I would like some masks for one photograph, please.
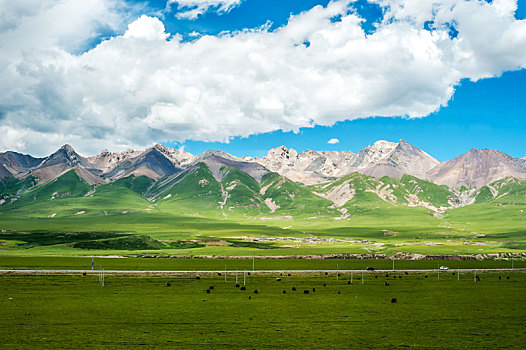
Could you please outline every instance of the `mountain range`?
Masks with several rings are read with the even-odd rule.
[[[373,195],[385,202],[424,207],[439,211],[505,195],[499,188],[526,178],[526,158],[519,159],[495,150],[472,150],[453,159],[441,162],[403,139],[398,142],[378,141],[357,153],[349,151],[306,151],[301,153],[283,146],[272,149],[262,158],[236,157],[224,152],[209,150],[198,156],[160,145],[150,147],[143,151],[129,150],[115,154],[106,150],[95,156],[85,157],[80,155],[69,145],[65,145],[47,157],[39,158],[11,151],[0,153],[1,205],[6,205],[29,198],[38,199],[38,193],[46,193],[45,200],[70,196],[80,188],[84,188],[78,195],[89,195],[96,187],[124,181],[141,189],[140,194],[151,201],[174,199],[187,200],[206,207],[227,208],[263,208],[271,213],[284,208],[301,208],[304,203],[316,203],[322,208],[330,207],[336,209],[350,201]],[[72,190],[51,191],[51,187],[64,178],[77,183]],[[346,210],[341,209],[342,218],[346,215]]]

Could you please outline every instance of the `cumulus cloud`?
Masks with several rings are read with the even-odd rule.
[[[176,15],[177,18],[194,20],[200,15],[204,14],[210,10],[213,10],[217,13],[222,14],[230,12],[234,8],[240,5],[243,0],[169,0],[167,3],[167,9],[170,9],[172,4],[177,4],[178,8]]]
[[[183,141],[192,140],[228,142],[229,138],[279,130],[292,131],[316,125],[332,125],[338,121],[375,116],[391,116],[424,117],[446,105],[460,80],[466,78],[474,80],[499,75],[504,71],[526,67],[526,22],[514,19],[515,2],[507,0],[482,1],[438,0],[377,0],[385,10],[385,17],[372,34],[366,35],[361,27],[362,18],[350,9],[350,1],[332,1],[327,7],[317,6],[299,15],[291,16],[287,24],[273,31],[268,26],[214,36],[205,35],[184,43],[179,34],[169,35],[158,18],[143,15],[128,25],[127,31],[80,55],[72,54],[69,46],[71,38],[88,37],[90,31],[96,30],[98,21],[113,22],[112,2],[101,0],[66,0],[59,2],[49,0],[49,6],[29,15],[19,23],[6,25],[0,37],[0,64],[0,132],[8,137],[0,138],[0,149],[15,149],[44,155],[59,143],[69,142],[88,155],[106,147],[117,150],[129,147],[143,147],[159,140]],[[64,33],[64,24],[60,24],[57,7],[70,3],[99,4],[98,18],[89,11],[76,12],[77,19],[68,19],[72,33]],[[73,22],[87,24],[79,29]],[[454,27],[459,35],[450,35]]]
[[[339,139],[335,138],[330,139],[327,143],[330,144],[338,144],[340,142]]]
[[[158,19],[154,17],[150,17],[143,14],[140,18],[129,25],[127,30],[124,35],[125,38],[129,38],[151,40],[163,40],[167,38],[170,34],[165,33],[165,29],[163,23]]]

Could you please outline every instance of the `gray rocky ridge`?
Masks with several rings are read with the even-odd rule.
[[[379,178],[385,176],[396,177],[400,178],[404,174],[425,178],[427,171],[437,166],[440,162],[403,139],[396,143],[381,140],[355,154],[349,151],[336,152],[332,151],[315,151],[309,150],[299,153],[293,149],[288,149],[284,146],[270,150],[264,158],[252,160],[294,181],[309,184],[321,183],[344,176],[353,172],[358,172]]]
[[[455,188],[459,188],[462,186],[478,188],[493,182],[507,177],[526,178],[526,160],[515,158],[499,151],[487,149],[478,150],[472,149],[466,153],[445,162],[430,170],[426,175],[435,183]]]
[[[30,176],[36,177],[39,183],[44,183],[57,177],[72,169],[85,181],[90,184],[107,182],[131,175],[139,176],[144,175],[154,179],[164,176],[177,174],[185,170],[194,168],[200,163],[206,163],[216,179],[222,179],[221,167],[227,166],[239,169],[260,182],[263,176],[269,172],[275,172],[293,181],[309,185],[323,183],[356,172],[379,178],[384,176],[400,178],[405,174],[411,175],[453,188],[464,186],[471,188],[479,188],[500,179],[508,177],[526,178],[526,158],[519,159],[498,151],[486,149],[474,150],[442,163],[403,139],[397,143],[380,140],[356,153],[349,151],[319,151],[309,150],[299,153],[295,150],[282,146],[269,150],[268,154],[262,158],[243,157],[239,158],[221,151],[207,151],[197,157],[187,152],[159,145],[152,146],[143,151],[128,150],[120,153],[112,153],[106,150],[95,156],[85,157],[80,155],[69,145],[65,145],[46,158],[37,158],[10,151],[0,154],[0,178],[14,176],[21,179]]]

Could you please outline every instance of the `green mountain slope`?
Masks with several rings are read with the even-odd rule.
[[[257,214],[265,211],[265,206],[259,195],[260,187],[259,183],[253,178],[239,169],[232,167],[222,167],[221,170],[222,177],[220,185],[221,186],[222,200],[220,203],[224,210],[241,210],[253,214]]]
[[[18,196],[22,193],[29,190],[37,184],[36,178],[30,176],[26,178],[21,180],[11,177],[6,177],[0,180],[0,201],[3,200],[3,203],[9,203],[18,199]]]
[[[429,203],[438,208],[451,206],[451,202],[455,202],[455,196],[447,186],[442,185],[438,185],[428,181],[420,179],[416,177],[408,175],[404,175],[400,180],[400,183],[405,186],[405,188],[408,193],[416,195],[420,201]]]
[[[78,175],[74,169],[68,171],[59,177],[44,184],[34,187],[20,195],[17,201],[12,204],[13,206],[20,207],[26,205],[32,205],[43,202],[66,198],[71,198],[80,197],[86,195],[93,187],[84,182]]]
[[[154,182],[155,181],[146,176],[138,176],[132,175],[125,178],[120,179],[111,184],[115,186],[123,186],[142,196],[146,194],[147,191]]]
[[[275,173],[269,173],[262,178],[260,194],[262,199],[267,205],[271,212],[288,213],[288,215],[293,215],[308,216],[322,213],[327,214],[336,212],[333,210],[328,210],[328,207],[332,205],[332,202],[314,194],[309,188],[301,185]]]
[[[454,203],[455,195],[445,186],[440,186],[424,180],[411,176],[405,175],[399,180],[395,178],[383,177],[379,179],[358,173],[353,173],[332,182],[308,187],[314,192],[332,201],[336,207],[342,206],[349,201],[349,205],[368,206],[375,206],[386,203],[398,205],[430,207],[438,208],[451,206],[450,201]]]
[[[176,210],[182,208],[199,213],[204,212],[217,211],[220,207],[222,200],[221,184],[215,179],[212,173],[204,163],[200,163],[192,168],[187,170],[171,179],[172,185],[166,186],[167,190],[163,191],[161,187],[154,187],[149,191],[156,194],[156,198],[159,208]]]
[[[0,207],[0,252],[17,252],[22,248],[38,254],[66,253],[71,254],[93,250],[107,254],[133,249],[138,252],[159,251],[174,254],[250,254],[270,249],[275,254],[361,253],[424,252],[447,253],[511,252],[526,250],[526,181],[510,178],[500,180],[479,189],[454,190],[411,176],[404,176],[400,179],[386,177],[376,178],[356,173],[323,184],[306,186],[270,172],[257,179],[237,167],[223,164],[200,162],[178,174],[160,177],[156,180],[143,176],[129,176],[109,183],[88,185],[76,168],[47,183],[35,186],[34,178],[20,179],[4,178],[0,184],[3,203]],[[111,235],[105,238],[88,239],[91,233]],[[20,245],[16,241],[23,238],[36,244]]]

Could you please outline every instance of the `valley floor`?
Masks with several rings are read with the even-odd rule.
[[[12,179],[2,181],[9,200],[0,207],[0,255],[23,256],[80,256],[103,255],[144,256],[323,256],[345,254],[393,256],[436,255],[471,255],[480,258],[498,258],[526,255],[526,181],[508,178],[494,182],[489,189],[480,189],[473,204],[458,207],[461,196],[452,189],[409,176],[400,179],[384,177],[380,179],[355,173],[324,184],[308,186],[293,182],[275,173],[267,173],[260,182],[235,167],[223,166],[221,170],[222,178],[219,182],[205,163],[191,171],[154,180],[144,177],[129,176],[103,185],[87,185],[73,169],[54,180],[23,191],[25,184]]]

